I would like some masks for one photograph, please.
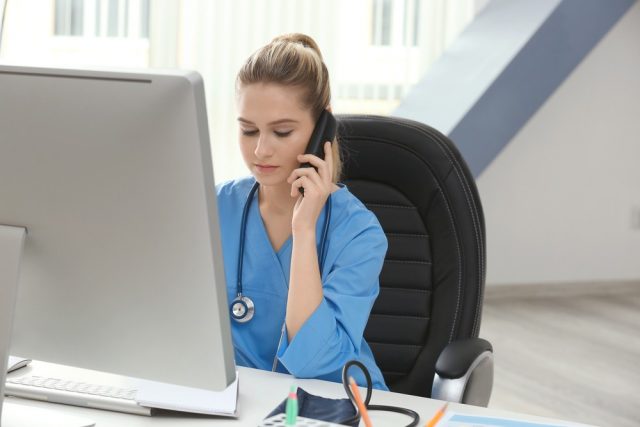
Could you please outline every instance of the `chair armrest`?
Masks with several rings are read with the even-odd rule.
[[[435,368],[436,372],[434,377],[431,398],[453,402],[487,407],[490,398],[493,382],[493,348],[488,341],[478,338],[472,338],[453,342],[444,348],[437,360]]]

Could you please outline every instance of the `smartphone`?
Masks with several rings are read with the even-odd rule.
[[[333,142],[336,135],[337,125],[335,117],[327,110],[323,110],[315,126],[304,154],[313,154],[322,159],[324,159],[324,145],[327,140]],[[302,163],[299,167],[314,167],[309,163]],[[300,193],[304,195],[304,190],[301,186],[299,189]]]
[[[324,110],[317,121],[304,154],[313,154],[322,159],[324,159],[324,143],[327,141],[333,141],[335,137],[337,124],[335,118],[328,110]],[[303,163],[300,167],[312,167],[311,163]]]

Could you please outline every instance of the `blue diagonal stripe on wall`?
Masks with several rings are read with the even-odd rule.
[[[562,0],[502,71],[451,129],[448,135],[457,145],[475,177],[479,176],[499,153],[581,61],[633,4],[635,0]],[[447,79],[447,75],[439,69],[439,78]],[[426,102],[437,102],[424,95]],[[403,115],[400,108],[397,115]],[[420,90],[419,84],[414,90]]]

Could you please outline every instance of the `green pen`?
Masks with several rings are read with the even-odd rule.
[[[295,426],[297,421],[298,410],[297,393],[297,387],[292,384],[288,397],[286,405],[286,419],[285,426]]]

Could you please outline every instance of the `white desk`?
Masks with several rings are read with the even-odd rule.
[[[46,408],[80,416],[94,420],[97,427],[110,426],[118,427],[169,426],[255,426],[286,397],[294,379],[288,375],[247,368],[239,367],[239,389],[238,412],[240,416],[236,419],[165,412],[149,417],[21,399],[10,397],[4,401],[28,406]],[[389,392],[374,391],[371,404],[383,404],[411,408],[420,414],[421,420],[419,426],[424,426],[436,410],[442,405],[441,401]],[[535,422],[544,422],[570,426],[585,426],[581,424],[563,422],[526,415],[510,413],[466,405],[450,404],[449,409],[460,413],[490,416],[505,416]],[[34,361],[31,366],[9,374],[9,377],[29,374],[63,378],[78,377],[78,369],[64,366]],[[344,398],[345,394],[341,384],[317,380],[308,380],[296,379],[294,383],[313,394],[330,398]],[[371,412],[371,417],[375,426],[402,426],[409,423],[410,419],[402,415],[380,412]],[[107,378],[107,374],[82,370],[82,379],[87,382],[99,384]]]

